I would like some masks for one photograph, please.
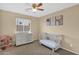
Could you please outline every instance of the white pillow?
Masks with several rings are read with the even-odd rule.
[[[49,34],[47,33],[43,33],[42,38],[43,39],[50,39],[49,36]]]
[[[59,35],[52,34],[48,35],[50,36],[50,40],[52,40],[56,42],[57,44],[59,41]]]

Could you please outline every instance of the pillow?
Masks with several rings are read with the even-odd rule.
[[[52,34],[48,35],[50,36],[50,40],[52,40],[56,42],[57,44],[59,41],[59,35]]]
[[[50,39],[49,36],[49,34],[47,33],[43,33],[42,38],[43,39]]]

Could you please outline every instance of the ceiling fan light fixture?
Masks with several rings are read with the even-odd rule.
[[[33,12],[36,12],[38,10],[33,8],[33,10],[32,8]]]

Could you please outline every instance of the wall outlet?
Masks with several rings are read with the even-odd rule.
[[[72,44],[70,44],[70,47],[72,47]]]

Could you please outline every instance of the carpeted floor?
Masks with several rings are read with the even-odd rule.
[[[74,53],[69,52],[62,49],[60,49],[57,51],[53,53],[51,50],[52,49],[49,49],[44,46],[38,43],[40,42],[36,41],[25,45],[24,45],[16,47],[12,47],[0,52],[0,55],[74,55]]]

